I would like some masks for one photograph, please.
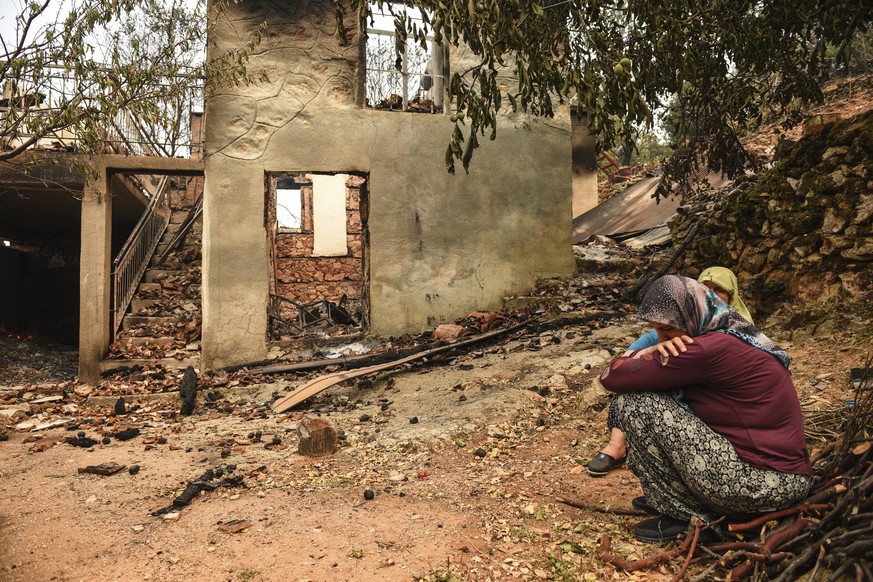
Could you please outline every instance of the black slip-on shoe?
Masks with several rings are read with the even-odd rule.
[[[617,459],[607,454],[600,452],[589,463],[587,469],[589,474],[596,477],[606,475],[613,470],[625,463],[625,458]]]
[[[634,536],[638,539],[644,541],[658,543],[664,543],[674,540],[681,535],[687,532],[690,522],[670,517],[666,515],[661,516],[650,518],[642,521],[635,526],[633,530]]]
[[[632,507],[636,509],[655,516],[660,515],[658,511],[647,502],[645,496],[640,496],[632,499]]]
[[[643,541],[658,543],[666,543],[675,540],[689,531],[689,522],[664,515],[642,521],[636,525],[633,531],[636,538]],[[714,543],[724,541],[724,535],[722,530],[716,526],[702,530],[698,539],[698,543]]]

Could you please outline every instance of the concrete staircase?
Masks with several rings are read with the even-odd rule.
[[[198,218],[191,226],[182,242],[171,251],[159,266],[157,262],[172,243],[190,212],[181,209],[172,211],[170,222],[155,252],[125,316],[118,334],[100,368],[105,372],[116,368],[159,365],[170,368],[184,368],[191,365],[199,369],[200,351],[200,254],[202,235],[202,219]]]

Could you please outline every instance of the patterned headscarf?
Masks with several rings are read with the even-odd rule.
[[[703,285],[690,278],[674,275],[667,275],[656,280],[645,295],[638,313],[640,319],[660,323],[685,331],[689,336],[694,337],[709,332],[716,331],[734,336],[752,346],[774,355],[788,369],[791,360],[786,352]]]
[[[750,323],[754,324],[751,314],[740,296],[739,291],[737,277],[730,269],[723,267],[716,266],[705,269],[699,276],[697,280],[701,283],[710,282],[728,294],[730,299],[729,305]]]

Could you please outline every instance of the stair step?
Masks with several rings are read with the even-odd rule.
[[[162,242],[166,242],[170,240],[181,230],[182,224],[169,223],[167,226],[162,236]],[[193,235],[202,235],[202,222],[198,219],[194,224],[190,226],[186,234],[186,240]]]
[[[131,313],[137,313],[143,309],[147,308],[153,305],[159,301],[156,299],[146,299],[134,298],[131,302]]]
[[[127,315],[123,318],[122,327],[125,330],[137,325],[158,325],[175,324],[179,322],[178,318],[173,317],[145,316]]]
[[[166,258],[160,266],[162,268],[172,268],[177,267],[181,265],[180,259],[177,257],[173,257],[171,256]],[[152,257],[149,266],[152,267],[156,267],[160,255],[156,255]]]
[[[138,289],[138,293],[158,292],[159,294],[162,289],[160,283],[155,283],[147,282],[145,283],[140,283]]]
[[[176,341],[176,339],[171,337],[151,337],[146,336],[142,337],[122,337],[118,339],[118,342],[126,346],[151,346],[168,347],[173,345]]]
[[[200,368],[200,356],[192,356],[180,360],[175,358],[147,359],[119,359],[103,360],[100,365],[101,372],[124,367],[130,367],[137,366],[146,367],[159,365],[168,368],[186,368],[190,365],[196,369]]]
[[[167,277],[180,274],[180,271],[176,270],[158,269],[154,269],[150,268],[146,270],[144,280],[147,283],[155,283]]]

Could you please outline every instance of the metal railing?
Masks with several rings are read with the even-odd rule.
[[[202,138],[191,119],[203,112],[203,87],[201,79],[191,75],[189,91],[182,96],[167,90],[165,96],[150,100],[154,108],[148,119],[139,118],[127,110],[121,110],[100,130],[102,140],[109,151],[134,155],[172,157],[189,157],[202,146]],[[0,100],[0,124],[5,128],[18,127],[13,138],[7,137],[9,147],[24,142],[34,134],[29,128],[38,128],[64,104],[88,102],[89,96],[82,88],[82,82],[71,72],[58,65],[44,67],[41,77],[36,81],[20,80],[14,86],[8,83],[3,88],[3,96]],[[64,127],[47,133],[34,145],[39,148],[76,151],[81,141],[74,128]]]
[[[135,293],[141,279],[170,220],[171,210],[169,203],[169,193],[170,177],[163,176],[155,194],[151,199],[149,205],[113,262],[112,275],[112,321],[111,328],[113,341],[121,325],[123,317]]]

